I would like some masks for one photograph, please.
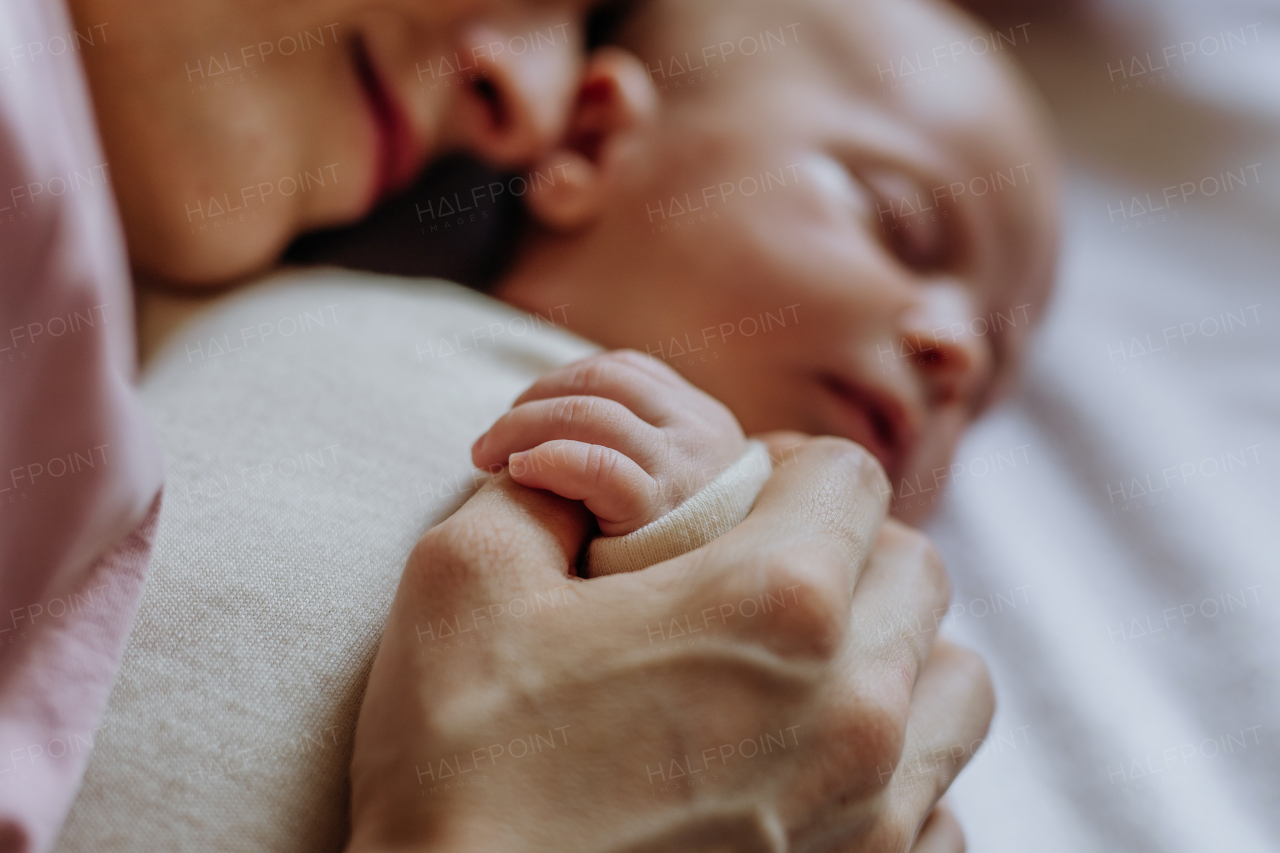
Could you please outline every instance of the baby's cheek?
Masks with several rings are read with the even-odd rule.
[[[958,405],[937,413],[923,433],[912,458],[902,471],[891,477],[892,493],[889,499],[890,514],[907,523],[918,526],[934,514],[951,495],[957,481],[964,478],[968,466],[957,459],[957,448],[971,420],[967,408]]]

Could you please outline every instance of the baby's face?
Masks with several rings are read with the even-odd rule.
[[[875,453],[892,479],[896,514],[917,521],[932,508],[961,432],[1017,365],[1028,328],[1042,311],[1053,269],[1055,161],[1026,98],[1005,64],[969,51],[952,59],[948,46],[976,35],[957,15],[917,0],[838,3],[795,28],[768,56],[743,58],[694,83],[707,91],[663,98],[651,125],[614,144],[610,200],[590,227],[531,246],[538,275],[519,268],[498,295],[532,310],[562,305],[571,328],[608,348],[629,347],[658,356],[732,409],[748,433],[785,429],[849,437]],[[931,56],[939,45],[944,55],[936,81],[882,71]],[[779,28],[794,6],[753,28],[742,23],[743,34]],[[700,55],[697,45],[738,38],[725,29],[717,39],[689,38],[689,57]],[[670,50],[641,60],[652,69]],[[844,62],[820,58],[820,44]]]

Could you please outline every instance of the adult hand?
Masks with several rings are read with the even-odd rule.
[[[774,436],[771,447],[793,446],[742,524],[702,549],[636,573],[580,581],[572,575],[590,520],[581,505],[498,477],[418,543],[406,567],[370,677],[355,737],[351,851],[905,851],[961,851],[964,843],[949,815],[933,808],[989,725],[994,700],[986,671],[977,656],[935,638],[933,614],[948,602],[948,582],[935,552],[922,535],[884,518],[887,484],[875,459],[848,441]]]

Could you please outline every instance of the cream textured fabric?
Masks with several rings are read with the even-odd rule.
[[[596,538],[587,549],[590,574],[596,576],[638,570],[675,557],[700,547],[733,528],[747,516],[761,489],[771,474],[771,462],[767,448],[762,442],[751,440],[744,455],[703,489],[666,515],[627,535]]]
[[[140,393],[164,450],[167,478],[150,578],[84,781],[58,845],[63,852],[339,851],[346,837],[346,772],[364,683],[404,561],[420,534],[453,511],[475,487],[469,446],[538,375],[597,350],[548,322],[533,318],[455,285],[332,271],[308,272],[234,293],[180,331],[146,369]]]

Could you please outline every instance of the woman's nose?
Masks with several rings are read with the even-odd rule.
[[[973,299],[962,285],[948,283],[923,286],[920,300],[901,316],[903,340],[917,352],[910,357],[925,385],[931,402],[936,405],[960,402],[974,402],[989,378],[993,367],[991,341],[982,332],[985,326],[975,323],[976,313]]]
[[[463,146],[494,165],[508,167],[526,165],[540,157],[563,135],[583,62],[583,37],[581,23],[566,15],[525,15],[470,24],[461,32],[459,53],[473,63],[471,84],[462,91],[452,119],[457,123],[454,130]]]

